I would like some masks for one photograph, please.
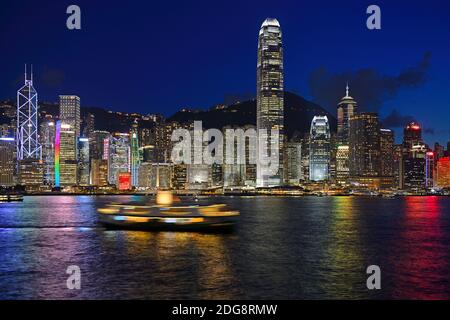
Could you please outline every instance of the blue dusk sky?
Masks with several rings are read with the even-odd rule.
[[[256,88],[257,33],[265,18],[272,17],[279,19],[283,33],[285,77],[285,88],[317,103],[335,113],[336,104],[345,93],[345,80],[350,81],[350,93],[359,103],[361,110],[377,111],[387,124],[398,132],[405,121],[415,119],[423,125],[425,139],[430,145],[436,141],[444,143],[450,140],[450,107],[448,95],[450,90],[450,2],[446,0],[412,1],[403,0],[387,1],[342,0],[288,1],[135,1],[40,1],[0,0],[0,99],[14,98],[16,90],[23,81],[23,63],[33,63],[35,83],[41,101],[56,101],[59,94],[79,94],[83,106],[97,106],[119,111],[172,114],[181,107],[204,108],[223,102],[226,95],[254,95]],[[82,30],[66,29],[66,8],[72,4],[80,5]],[[374,3],[381,8],[381,30],[369,30],[366,26],[366,8]]]

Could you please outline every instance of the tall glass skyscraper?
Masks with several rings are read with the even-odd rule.
[[[310,181],[321,181],[329,179],[330,151],[330,137],[331,139],[329,123],[327,116],[315,116],[311,122],[310,135],[310,163],[309,161],[310,169]]]
[[[357,111],[357,104],[355,100],[349,95],[349,87],[347,83],[346,90],[346,94],[341,100],[338,105],[337,110],[337,114],[338,126],[337,130],[338,142],[340,144],[348,145],[349,141],[349,131],[350,119]]]
[[[257,167],[257,187],[276,186],[282,184],[283,170],[283,152],[284,120],[284,82],[282,34],[279,22],[275,19],[271,18],[267,18],[263,23],[259,32],[258,49],[257,74],[257,130],[267,130],[269,137],[271,129],[279,130],[279,155],[278,172],[274,175],[268,174],[262,165],[258,162]],[[270,139],[267,144],[268,150],[263,153],[270,155]],[[263,150],[259,150],[260,155]]]

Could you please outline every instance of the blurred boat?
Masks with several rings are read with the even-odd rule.
[[[23,195],[19,194],[1,194],[0,197],[0,202],[19,202],[23,201]]]
[[[99,217],[99,222],[108,228],[131,229],[154,230],[188,230],[192,231],[199,230],[212,230],[232,229],[238,220],[239,212],[231,209],[225,204],[202,205],[197,203],[191,204],[173,203],[172,196],[158,194],[156,203],[136,203],[110,204],[103,208],[98,209]],[[168,196],[168,200],[163,198]]]

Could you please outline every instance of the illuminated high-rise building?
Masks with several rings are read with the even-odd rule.
[[[78,147],[77,149],[78,155],[77,159],[78,163],[78,185],[85,186],[90,185],[90,169],[89,146],[89,139],[81,136],[78,140]]]
[[[105,145],[106,150],[105,155],[107,155],[108,165],[108,180],[109,184],[118,186],[119,180],[118,182],[119,173],[131,172],[131,159],[130,137],[128,133],[117,133],[105,139]]]
[[[54,171],[55,140],[55,121],[52,119],[47,119],[40,124],[40,130],[39,139],[42,149],[43,175],[43,183],[48,186],[54,186],[54,176],[55,170]]]
[[[55,135],[55,187],[74,186],[77,184],[77,178],[78,174],[77,165],[77,152],[76,133],[70,125],[57,121]]]
[[[33,72],[31,69],[31,79],[27,78],[26,65],[25,67],[25,84],[17,91],[17,123],[16,121],[17,128],[16,135],[17,157],[18,162],[25,159],[41,159],[41,147],[38,141],[38,95],[33,85]]]
[[[71,126],[72,130],[75,130],[76,137],[80,137],[80,98],[75,95],[59,95],[60,118],[63,123]]]
[[[350,118],[349,136],[350,158],[349,162],[350,174],[351,177],[376,177],[380,176],[380,127],[378,115],[377,113],[359,113]]]
[[[287,184],[292,185],[299,185],[302,173],[302,166],[301,168],[302,163],[301,146],[301,142],[289,142],[286,144],[285,155],[285,176],[286,174],[285,180]]]
[[[389,129],[380,129],[380,172],[381,176],[386,177],[392,177],[394,174],[394,132]]]
[[[310,170],[309,171],[309,179],[312,181],[321,181],[330,179],[329,173],[330,161],[330,128],[327,116],[315,116],[312,121],[310,130],[309,161]]]
[[[403,142],[404,154],[407,155],[411,152],[411,150],[414,145],[421,144],[423,143],[421,126],[416,122],[411,122],[405,126],[404,131]]]
[[[344,184],[348,182],[349,176],[349,146],[347,145],[341,145],[337,147],[336,156],[336,182],[340,184]]]
[[[108,185],[108,161],[103,159],[91,159],[91,185],[99,187],[103,187]]]
[[[265,168],[258,160],[257,167],[257,181],[256,185],[259,187],[276,186],[282,184],[283,175],[284,113],[284,82],[283,59],[283,51],[282,34],[279,22],[275,19],[271,18],[267,18],[263,23],[259,32],[258,49],[257,74],[257,131],[266,130],[269,137],[272,129],[278,130],[279,134],[278,143],[279,143],[278,172],[274,175],[270,172],[266,172]],[[268,139],[267,150],[258,150],[258,154],[270,155],[270,139]]]
[[[14,170],[15,162],[15,158],[16,148],[15,139],[12,137],[0,137],[0,187],[7,187],[15,185],[14,176],[15,168]]]
[[[96,130],[92,132],[90,140],[90,157],[93,159],[107,159],[107,154],[106,156],[104,155],[105,145],[105,139],[109,138],[110,133],[106,131],[102,131]]]
[[[134,188],[138,186],[139,172],[140,159],[139,148],[138,131],[137,122],[133,123],[132,128],[130,134],[130,150],[131,160],[130,158],[131,164],[131,184]]]
[[[412,191],[423,191],[426,187],[426,156],[427,150],[426,146],[422,143],[419,143],[412,145],[408,155],[404,160],[404,189]]]
[[[33,158],[28,158],[20,160],[19,164],[18,173],[19,171],[18,179],[19,183],[25,187],[27,191],[39,191],[42,185],[43,179],[43,169],[42,160]]]
[[[422,130],[420,124],[414,121],[406,125],[404,129],[404,133],[402,145],[402,154],[401,177],[402,178],[401,185],[401,189],[412,189],[416,190],[425,188],[425,155],[426,151],[423,147]]]
[[[425,187],[428,188],[433,188],[435,184],[435,157],[435,153],[432,151],[428,151],[425,155]]]
[[[437,162],[436,179],[436,183],[438,187],[443,188],[450,188],[450,157],[441,157]]]
[[[357,113],[357,103],[349,94],[349,87],[347,83],[346,90],[346,94],[341,100],[338,105],[337,110],[337,119],[338,123],[337,132],[337,142],[342,145],[348,145],[349,141],[349,134],[350,118]]]

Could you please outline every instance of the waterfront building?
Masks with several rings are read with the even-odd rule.
[[[404,189],[412,191],[423,191],[426,186],[426,155],[427,149],[425,145],[421,143],[419,143],[412,146],[410,150],[409,155],[404,161]]]
[[[301,168],[302,161],[301,156],[302,158],[301,149],[301,142],[287,142],[285,151],[286,153],[284,158],[286,163],[285,164],[285,180],[288,185],[292,185],[296,186],[300,184],[301,177],[302,173],[302,166]]]
[[[282,184],[283,176],[284,124],[284,82],[282,34],[279,22],[275,19],[271,18],[267,18],[263,23],[259,32],[258,47],[257,74],[257,131],[266,130],[269,137],[271,129],[278,130],[279,134],[279,157],[278,170],[277,174],[273,175],[268,174],[258,162],[257,167],[257,181],[256,185],[259,187],[278,186]],[[264,153],[268,155],[270,150],[259,150],[258,153]],[[266,148],[270,149],[270,143],[268,143]]]
[[[351,177],[376,177],[380,176],[380,127],[377,113],[360,113],[351,117],[350,122],[349,146],[350,156],[349,165]]]
[[[310,134],[309,157],[309,164],[310,168],[309,173],[309,177],[310,181],[320,181],[329,180],[330,152],[330,129],[327,116],[315,116],[311,123]]]
[[[392,177],[394,174],[394,132],[389,129],[380,129],[380,172],[381,176],[388,177]]]
[[[138,186],[139,172],[140,158],[139,149],[138,130],[138,126],[136,122],[132,124],[132,126],[130,134],[130,151],[131,173],[131,184],[134,188]]]
[[[65,124],[70,125],[72,129],[75,133],[76,137],[80,137],[80,98],[75,95],[60,95],[59,98],[60,115],[60,119],[64,125]]]
[[[43,185],[54,186],[54,172],[55,174],[54,166],[55,144],[55,121],[52,119],[48,119],[40,124],[40,130],[39,139],[41,146],[42,150],[43,170]]]
[[[193,190],[198,190],[210,188],[212,179],[211,176],[211,170],[212,166],[205,164],[191,164],[187,166],[188,170],[188,189]]]
[[[357,103],[349,94],[349,87],[347,82],[346,90],[346,94],[341,100],[338,105],[337,110],[337,119],[338,123],[337,132],[337,142],[342,145],[348,145],[349,141],[349,136],[350,118],[357,113]]]
[[[129,172],[119,172],[118,175],[118,184],[117,184],[119,192],[120,191],[126,191],[131,190],[132,185],[131,184],[131,173]]]
[[[42,160],[38,159],[30,157],[30,158],[23,159],[18,162],[19,168],[19,177],[18,175],[19,184],[23,185],[27,191],[39,191],[41,187],[42,183],[43,175],[43,171]]]
[[[441,157],[437,162],[436,179],[436,183],[438,187],[443,188],[450,188],[450,157]]]
[[[149,189],[168,189],[172,188],[173,175],[172,174],[172,165],[168,163],[142,163],[139,169],[139,187]],[[175,165],[174,167],[180,168],[185,165]],[[186,189],[181,187],[176,189]]]
[[[108,161],[103,159],[91,159],[91,184],[94,186],[100,187],[104,187],[108,185]]]
[[[17,91],[17,119],[16,121],[17,129],[16,133],[17,161],[28,159],[35,160],[41,160],[41,147],[38,141],[38,95],[33,85],[33,72],[31,69],[31,78],[27,79],[27,71],[25,65],[25,84]]]
[[[401,186],[402,189],[414,189],[416,190],[425,188],[425,160],[426,148],[423,143],[421,126],[416,121],[409,123],[404,127],[404,133],[402,145],[402,156],[403,160],[401,173],[402,177]]]
[[[173,188],[177,190],[183,190],[187,189],[188,178],[188,174],[187,165],[185,164],[175,164],[173,167],[173,171],[172,184]]]
[[[346,184],[348,181],[350,175],[349,166],[349,146],[347,145],[340,145],[337,147],[336,158],[336,182],[339,184]]]
[[[15,184],[14,174],[15,170],[15,163],[16,145],[14,137],[0,137],[0,187],[7,187],[14,186]]]
[[[55,142],[55,187],[76,186],[78,178],[77,161],[77,154],[76,131],[68,124],[59,121],[56,123]]]
[[[433,151],[427,151],[425,155],[425,187],[428,188],[433,188],[435,183],[434,184],[435,172],[435,155]]]
[[[128,133],[116,133],[105,140],[105,154],[107,155],[108,165],[108,183],[114,185],[118,186],[118,174],[121,172],[131,172],[131,165],[130,160],[131,156],[130,151],[130,138]]]
[[[90,185],[90,169],[89,146],[89,139],[81,136],[78,140],[78,156],[77,161],[78,159],[78,185],[83,186]]]

